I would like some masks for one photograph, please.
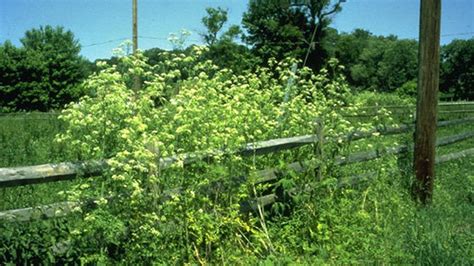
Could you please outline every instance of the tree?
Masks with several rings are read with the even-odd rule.
[[[324,64],[328,56],[325,41],[327,30],[333,15],[340,11],[345,0],[282,0],[278,1],[270,0],[251,0],[248,7],[248,11],[244,13],[242,22],[248,33],[245,39],[248,44],[252,45],[255,53],[265,61],[272,56],[279,59],[289,56],[299,58],[315,70],[319,70]]]
[[[351,85],[360,89],[364,89],[388,92],[392,92],[401,87],[408,82],[413,82],[417,76],[417,63],[418,43],[414,40],[398,40],[396,36],[374,36],[369,32],[361,29],[357,29],[349,34],[341,34],[337,40],[336,50],[335,54],[341,64],[345,65],[345,72]]]
[[[418,74],[418,42],[414,40],[395,40],[389,44],[384,52],[382,60],[379,64],[378,74],[380,82],[380,90],[385,91],[392,92],[399,88],[405,83],[416,79]]]
[[[472,100],[474,99],[474,38],[466,40],[455,40],[441,49],[441,74],[440,83],[441,91],[453,94],[455,99]]]
[[[212,60],[216,65],[222,68],[229,68],[238,73],[250,68],[254,65],[255,61],[248,48],[233,41],[243,33],[238,25],[231,25],[226,31],[222,32],[224,26],[227,21],[227,11],[219,7],[217,8],[206,8],[207,15],[202,18],[202,22],[206,29],[206,32],[201,34],[209,49],[203,56],[206,59]]]
[[[355,82],[351,74],[351,69],[357,64],[360,57],[363,52],[367,47],[368,43],[372,36],[371,32],[361,29],[356,29],[351,33],[343,33],[337,36],[334,42],[336,43],[334,56],[338,59],[339,63],[344,66],[344,73],[349,83],[354,84]]]
[[[382,37],[374,37],[369,39],[366,46],[362,51],[359,56],[356,62],[350,69],[350,73],[353,84],[355,86],[362,89],[375,90],[379,91],[382,85],[381,83],[380,76],[379,68],[384,56],[385,49],[389,46],[390,41],[386,38]]]
[[[16,48],[10,41],[6,41],[3,45],[0,46],[0,112],[4,112],[9,111],[15,106],[16,97],[14,88],[11,87],[10,84],[15,84],[19,82],[20,78],[19,74],[17,70],[19,67],[18,60],[23,57],[22,51]]]
[[[205,42],[208,46],[212,46],[218,39],[217,35],[221,30],[223,26],[227,21],[227,11],[219,7],[218,8],[214,8],[208,7],[210,8],[206,8],[207,15],[202,18],[202,23],[206,28],[208,32],[201,34]]]
[[[87,61],[79,55],[80,46],[71,31],[66,31],[61,27],[46,26],[27,31],[21,41],[23,47],[17,48],[7,41],[0,49],[1,60],[0,65],[2,72],[0,82],[0,104],[6,109],[13,110],[34,110],[45,111],[60,108],[66,104],[79,98],[83,93],[80,88],[79,84],[87,75]]]
[[[144,51],[143,53],[147,60],[147,63],[153,66],[157,65],[160,62],[165,60],[162,55],[162,53],[166,52],[166,50],[159,48],[152,48]]]

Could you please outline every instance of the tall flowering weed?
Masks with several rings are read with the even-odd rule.
[[[91,203],[75,210],[84,218],[70,238],[74,247],[81,251],[82,262],[116,261],[191,262],[221,261],[237,262],[240,256],[259,256],[272,250],[271,243],[257,218],[240,213],[241,202],[252,196],[251,181],[235,183],[231,177],[256,168],[256,159],[245,160],[239,156],[217,151],[237,151],[247,143],[314,133],[315,118],[324,121],[326,137],[337,138],[347,133],[352,127],[338,112],[338,108],[346,104],[345,99],[349,91],[343,77],[337,75],[330,79],[326,70],[315,76],[307,67],[293,72],[290,67],[297,62],[291,59],[280,62],[271,60],[266,68],[261,67],[238,76],[228,69],[219,69],[209,61],[201,61],[200,56],[204,48],[196,46],[190,56],[165,54],[166,60],[154,66],[148,65],[141,54],[121,58],[121,67],[102,64],[102,70],[88,79],[83,86],[91,93],[64,110],[60,117],[67,125],[66,132],[57,136],[57,141],[67,144],[70,157],[80,160],[106,159],[110,167],[101,177],[86,179],[72,191],[68,192],[72,200]],[[189,167],[184,165],[184,153],[212,153],[215,157]],[[165,169],[159,160],[171,156],[177,158],[172,167]],[[135,92],[131,87],[136,76],[143,82],[141,88]],[[334,63],[332,71],[338,69]]]

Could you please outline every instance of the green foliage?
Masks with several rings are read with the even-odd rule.
[[[353,66],[357,64],[362,53],[367,46],[370,39],[372,39],[372,34],[368,31],[361,29],[355,29],[351,34],[344,33],[337,35],[336,43],[336,47],[335,56],[339,60],[341,64],[345,66],[344,73],[348,80],[351,84],[355,82],[351,74],[351,70]]]
[[[15,101],[18,101],[18,93],[13,85],[14,84],[18,84],[21,80],[21,75],[18,70],[20,68],[24,68],[25,64],[20,64],[20,58],[22,58],[26,55],[24,51],[16,48],[10,41],[6,41],[3,45],[0,46],[0,70],[1,76],[0,83],[0,112],[8,112],[16,109]]]
[[[51,113],[44,114],[40,113],[20,113],[16,114],[0,115],[0,150],[3,150],[0,154],[0,167],[7,167],[46,163],[52,160],[56,161],[66,159],[61,157],[62,152],[62,148],[56,145],[52,145],[55,135],[64,130],[64,124],[57,120],[57,114]]]
[[[441,64],[440,90],[444,92],[454,94],[454,99],[470,100],[474,99],[474,46],[474,38],[466,40],[454,40],[449,44],[442,47]]]
[[[83,159],[108,158],[111,166],[104,179],[93,179],[85,181],[69,194],[72,200],[95,198],[96,209],[83,208],[77,211],[84,217],[84,224],[77,227],[75,242],[80,248],[83,261],[99,261],[107,254],[107,258],[114,261],[177,261],[186,262],[221,261],[236,262],[242,254],[262,256],[272,250],[265,227],[260,220],[243,216],[240,212],[240,203],[254,195],[252,179],[237,182],[232,178],[254,169],[260,161],[244,159],[235,155],[215,155],[212,164],[200,163],[189,168],[184,166],[180,156],[172,169],[163,169],[158,162],[160,158],[190,152],[198,153],[216,150],[237,150],[247,142],[312,133],[312,119],[318,116],[324,119],[328,137],[343,134],[349,125],[332,108],[344,104],[337,96],[346,94],[348,90],[342,79],[329,80],[324,74],[315,77],[307,68],[292,74],[288,68],[293,62],[270,62],[273,72],[268,68],[260,68],[245,75],[236,75],[227,69],[218,69],[208,61],[191,64],[190,69],[179,67],[182,63],[194,61],[204,51],[197,46],[193,53],[188,57],[174,56],[153,68],[168,69],[155,74],[143,60],[142,56],[121,58],[130,69],[121,74],[115,67],[108,67],[90,78],[84,85],[95,95],[83,97],[79,103],[71,105],[60,116],[69,127],[58,139],[62,143],[67,143],[72,153]],[[142,90],[136,93],[126,86],[137,72],[145,82]],[[167,95],[170,86],[176,89],[175,95]],[[231,248],[236,250],[231,257],[225,256]],[[291,77],[295,85],[287,86]],[[180,77],[186,71],[186,78]]]
[[[472,238],[473,164],[468,158],[438,167],[433,206],[421,211],[412,200],[403,173],[410,171],[409,157],[400,159],[390,156],[370,162],[341,167],[333,166],[335,155],[345,156],[358,151],[392,146],[401,140],[375,134],[369,139],[343,144],[338,138],[350,131],[390,122],[381,108],[365,124],[343,117],[341,108],[357,115],[360,106],[407,105],[415,100],[393,94],[368,92],[349,94],[347,85],[332,60],[331,68],[316,75],[308,68],[291,71],[294,60],[270,61],[268,67],[238,74],[200,59],[208,48],[194,47],[187,53],[161,53],[156,65],[150,66],[142,55],[117,58],[117,66],[97,65],[101,70],[86,81],[84,86],[91,94],[72,104],[61,115],[61,122],[27,123],[16,133],[17,121],[10,118],[0,124],[5,166],[58,160],[110,158],[111,169],[99,177],[44,185],[2,189],[0,199],[4,208],[35,206],[35,198],[79,200],[86,203],[69,217],[28,223],[0,223],[0,263],[33,264],[167,264],[171,262],[181,264],[422,264],[472,264]],[[314,118],[324,125],[325,135],[338,143],[326,142],[322,147],[323,158],[319,157],[318,147],[307,147],[260,157],[242,157],[218,152],[236,150],[248,142],[313,133]],[[322,182],[317,179],[317,171],[282,173],[273,189],[266,184],[254,185],[256,169],[275,167],[286,169],[288,162],[304,161],[322,169]],[[250,198],[274,192],[278,200],[272,207],[242,214],[241,209]],[[184,166],[184,152],[200,155],[215,152],[208,160]],[[140,92],[130,90],[135,74],[140,74],[144,83]],[[157,162],[166,156],[178,156],[171,168],[165,168]],[[439,130],[442,136],[473,128],[464,126]],[[473,145],[470,140],[439,151],[443,153]],[[61,131],[53,145],[55,153],[50,153],[51,137]],[[11,159],[29,149],[27,156]],[[412,135],[406,134],[402,138],[410,139]]]
[[[349,83],[358,89],[383,92],[395,92],[416,97],[416,80],[418,73],[417,59],[418,49],[418,43],[414,40],[399,40],[394,36],[373,36],[370,32],[360,29],[356,29],[350,34],[344,33],[333,36],[335,45],[334,55],[345,67],[344,73]],[[452,96],[450,100],[462,99],[467,100],[472,99],[472,76],[473,40],[455,40],[451,43],[442,47],[441,60],[440,87],[441,92]]]
[[[351,102],[356,103],[362,106],[388,106],[399,105],[397,106],[413,105],[416,101],[416,97],[406,97],[409,96],[405,94],[383,93],[372,92],[366,91],[361,92],[351,96]],[[407,85],[410,86],[412,85]]]
[[[66,31],[61,27],[54,28],[49,26],[27,31],[21,41],[24,47],[16,48],[8,41],[0,46],[0,103],[1,111],[35,110],[44,111],[60,108],[83,95],[83,90],[79,85],[86,75],[86,60],[79,56],[80,46],[71,31]]]
[[[335,1],[330,0],[294,1],[288,1],[254,0],[249,2],[248,11],[244,13],[242,23],[248,33],[245,38],[246,42],[253,46],[253,51],[266,62],[270,58],[276,58],[280,60],[286,57],[294,57],[305,61],[306,65],[317,71],[319,71],[325,64],[328,58],[328,54],[324,43],[327,29],[333,15],[341,10],[341,5],[343,1],[339,0]],[[310,52],[308,56],[305,54],[310,47]]]
[[[0,167],[13,167],[42,164],[53,162],[59,162],[72,159],[64,156],[64,150],[62,146],[54,143],[55,135],[61,132],[64,128],[64,124],[60,122],[54,114],[28,113],[22,113],[20,114],[12,114],[0,116],[0,159]],[[18,208],[24,208],[41,204],[47,204],[65,200],[65,197],[59,197],[55,194],[64,188],[64,183],[58,183],[19,187],[14,189],[8,188],[0,188],[0,210],[4,210]]]
[[[54,142],[55,135],[63,130],[64,126],[54,114],[28,113],[1,115],[0,118],[0,168],[31,165],[65,161],[72,158],[64,158],[62,147]],[[52,220],[48,221],[42,220],[30,223],[10,223],[0,220],[0,264],[4,265],[9,263],[18,264],[24,264],[28,262],[32,264],[68,263],[67,257],[59,258],[51,248],[67,239],[69,225],[73,223],[74,217],[67,217],[66,219]],[[11,188],[0,188],[0,211],[65,201],[66,197],[57,195],[58,192],[69,188],[71,182],[61,182]]]
[[[402,97],[409,97],[413,99],[416,99],[417,97],[417,81],[415,80],[411,80],[406,82],[402,85],[402,86],[397,89],[396,88],[396,93]]]
[[[392,92],[407,81],[414,79],[417,75],[417,42],[409,40],[399,40],[388,38],[373,38],[368,43],[367,47],[363,50],[356,64],[351,69],[351,73],[352,79],[357,86],[383,92]]]
[[[247,71],[256,68],[256,67],[260,61],[257,57],[253,56],[250,50],[246,46],[238,44],[234,42],[229,39],[222,39],[208,49],[202,56],[203,60],[210,60],[216,65],[220,68],[226,68],[231,70],[237,74],[243,74]]]
[[[202,60],[211,60],[213,63],[221,68],[228,68],[239,74],[254,67],[257,60],[252,55],[247,47],[243,45],[235,43],[234,40],[242,34],[239,26],[235,25],[230,26],[227,31],[220,33],[227,20],[227,11],[220,8],[206,8],[207,15],[202,18],[202,22],[208,32],[201,34],[209,49],[205,51],[202,57]]]
[[[350,83],[358,88],[383,92],[392,92],[407,82],[416,78],[418,73],[417,68],[417,61],[418,43],[413,40],[399,40],[393,36],[386,37],[376,36],[372,36],[369,32],[359,29],[350,34],[341,34],[337,42],[336,56],[346,67],[346,74]]]
[[[208,46],[212,46],[218,39],[217,35],[221,30],[227,20],[227,11],[219,7],[217,8],[206,8],[207,15],[202,18],[202,24],[206,27],[207,31],[206,33],[202,34],[203,39]],[[235,32],[231,32],[232,34]]]
[[[363,89],[374,90],[380,90],[380,82],[379,77],[377,73],[379,69],[379,64],[383,59],[384,49],[388,46],[387,42],[389,41],[382,38],[375,38],[367,43],[367,47],[363,50],[355,64],[350,68],[350,72],[351,78],[356,86]]]
[[[379,64],[379,68],[378,73],[380,85],[379,90],[382,91],[393,91],[401,86],[406,82],[415,79],[418,74],[418,42],[414,40],[398,40],[391,42],[390,46],[385,49],[382,60]]]
[[[65,264],[74,262],[70,252],[67,247],[67,236],[70,232],[69,229],[70,221],[75,217],[68,217],[68,220],[64,219],[49,221],[41,220],[32,222],[31,224],[0,224],[0,262],[7,265],[12,264],[45,264]],[[67,256],[57,256],[61,252],[65,252]]]
[[[413,123],[414,115],[414,106],[416,102],[416,96],[409,96],[403,93],[384,93],[376,92],[363,91],[352,94],[347,101],[352,105],[359,106],[359,111],[348,113],[348,115],[356,115],[352,118],[356,121],[368,122],[377,127],[396,126],[399,124],[408,124]]]

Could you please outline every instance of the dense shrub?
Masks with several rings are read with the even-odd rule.
[[[80,84],[87,74],[87,61],[79,55],[80,46],[71,31],[66,31],[61,27],[46,26],[30,30],[25,33],[25,37],[21,39],[22,47],[17,48],[8,41],[0,46],[0,112],[23,111],[47,111],[53,109],[58,109],[85,94]]]
[[[217,150],[232,151],[254,141],[312,133],[314,118],[324,121],[328,137],[336,138],[348,131],[351,125],[334,110],[343,104],[348,90],[341,76],[329,81],[324,71],[316,76],[307,68],[294,73],[288,69],[293,61],[269,62],[269,68],[260,68],[253,72],[237,76],[227,69],[217,69],[210,61],[194,63],[204,48],[196,47],[191,56],[175,55],[153,67],[146,64],[141,55],[122,58],[122,63],[130,67],[121,73],[113,67],[107,67],[86,81],[85,86],[94,96],[85,96],[77,103],[70,105],[60,117],[69,127],[57,140],[69,144],[70,152],[81,159],[110,158],[111,169],[102,178],[87,180],[70,193],[72,201],[95,197],[97,209],[77,209],[85,221],[72,233],[75,245],[79,248],[84,262],[105,260],[134,262],[145,261],[191,261],[198,262],[211,261],[236,262],[244,255],[259,257],[273,251],[264,217],[243,216],[240,210],[240,203],[254,196],[259,191],[253,185],[252,178],[240,183],[231,178],[261,166],[267,159],[245,159],[236,155],[215,154],[210,165],[205,162],[183,168],[184,159],[178,155],[187,152],[204,153]],[[179,156],[172,169],[162,169],[158,159],[168,156]],[[135,92],[128,87],[134,75],[141,75],[144,82],[141,91]],[[272,158],[294,158],[287,153]],[[164,192],[179,188],[179,193]],[[338,148],[327,144],[327,150]],[[163,200],[164,193],[169,196],[168,200]],[[114,254],[110,249],[122,251]],[[226,188],[220,191],[215,185]]]

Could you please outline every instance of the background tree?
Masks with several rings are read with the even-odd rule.
[[[0,112],[4,112],[11,111],[15,110],[17,105],[22,100],[17,96],[19,96],[15,86],[13,85],[21,83],[22,78],[20,72],[24,72],[23,68],[27,65],[23,62],[26,54],[24,49],[19,49],[14,46],[10,41],[6,41],[4,44],[0,45]]]
[[[77,99],[84,93],[79,85],[82,80],[87,76],[87,61],[79,55],[80,46],[71,31],[66,31],[61,27],[46,26],[27,31],[21,41],[24,47],[16,48],[8,42],[0,48],[0,68],[2,72],[0,80],[0,103],[3,109],[16,110],[32,110],[45,111],[60,108],[66,104]]]
[[[453,95],[454,99],[474,100],[474,38],[466,40],[455,40],[442,48],[441,63],[441,91],[448,93]]]
[[[345,67],[343,72],[347,79],[350,84],[356,84],[351,74],[351,69],[357,64],[362,53],[367,47],[368,43],[372,36],[371,32],[361,29],[356,29],[351,33],[343,33],[336,36],[336,40],[333,42],[337,44],[334,45],[335,49],[334,56],[338,59],[339,63]]]
[[[288,56],[296,57],[304,60],[306,64],[315,70],[319,70],[324,64],[328,57],[327,45],[325,45],[325,39],[332,16],[341,10],[342,4],[346,0],[283,0],[279,1],[267,0],[250,0],[247,12],[244,13],[242,22],[248,33],[245,39],[247,43],[253,46],[253,51],[265,61],[270,57],[274,57],[278,60]]]
[[[224,25],[227,21],[228,17],[227,16],[227,11],[219,7],[218,8],[214,8],[208,7],[206,10],[207,15],[202,18],[202,24],[206,27],[207,31],[201,35],[205,42],[208,46],[212,46],[216,42],[218,38],[218,34],[221,30]]]
[[[401,87],[408,82],[413,83],[417,76],[417,63],[418,45],[417,41],[404,39],[400,40],[395,36],[374,36],[369,32],[361,29],[357,29],[350,34],[344,33],[337,37],[335,55],[339,62],[345,66],[345,73],[350,84],[359,89],[363,90],[365,89],[375,91],[392,92]]]
[[[378,74],[380,87],[379,90],[393,92],[407,82],[415,80],[418,74],[418,41],[406,39],[404,40],[396,40],[390,41],[384,52],[382,60],[379,64]]]
[[[232,69],[235,73],[240,73],[245,70],[251,68],[257,63],[251,54],[249,49],[244,45],[236,43],[235,40],[241,36],[242,32],[239,26],[235,25],[229,26],[227,30],[223,32],[223,28],[228,19],[226,10],[219,7],[217,8],[207,8],[206,11],[207,15],[202,18],[202,22],[206,29],[206,32],[202,33],[201,35],[209,50],[203,55],[203,59],[208,59],[213,61],[219,67]]]
[[[361,89],[375,90],[379,91],[381,87],[381,82],[379,74],[380,63],[381,63],[384,57],[384,52],[390,41],[386,38],[382,37],[372,37],[367,43],[365,48],[363,49],[355,63],[350,69],[350,73],[353,85]]]

